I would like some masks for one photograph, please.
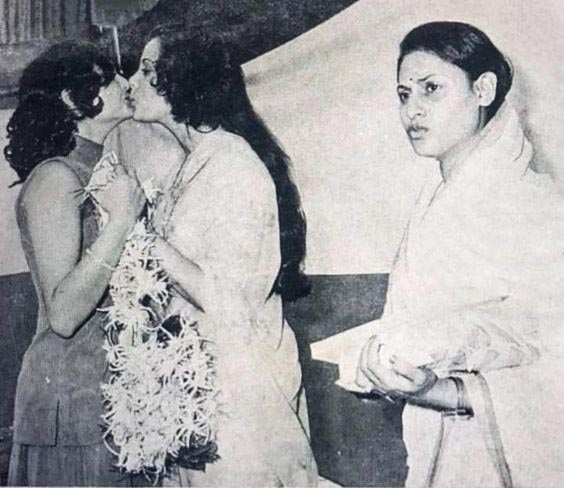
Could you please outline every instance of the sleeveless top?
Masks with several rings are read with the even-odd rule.
[[[101,416],[103,408],[100,384],[104,377],[106,369],[105,353],[103,349],[103,315],[95,310],[88,320],[80,327],[72,338],[66,339],[58,335],[51,329],[46,312],[45,301],[39,284],[37,265],[29,232],[23,199],[28,185],[34,176],[34,170],[24,183],[16,203],[16,213],[23,248],[38,298],[38,314],[36,331],[31,343],[24,356],[17,386],[14,421],[14,443],[49,446],[57,445],[77,446],[101,443],[102,435]],[[53,161],[64,164],[76,174],[83,187],[88,183],[94,166],[102,154],[102,146],[77,136],[75,149],[66,157],[58,157],[42,162],[40,166]],[[82,254],[96,239],[98,231],[93,212],[86,204],[81,207],[82,235]],[[49,209],[49,203],[45,201],[45,207]]]

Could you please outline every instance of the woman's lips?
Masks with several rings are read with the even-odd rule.
[[[425,136],[429,129],[425,127],[421,126],[410,126],[407,130],[408,137],[412,140],[417,140],[421,139]]]

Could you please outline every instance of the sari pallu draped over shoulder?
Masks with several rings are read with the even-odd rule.
[[[563,385],[564,315],[564,203],[548,177],[536,174],[529,167],[533,152],[513,109],[506,103],[482,132],[448,181],[434,181],[422,190],[405,232],[390,277],[390,289],[381,328],[377,330],[378,339],[388,350],[418,365],[428,365],[441,376],[459,374],[463,379],[475,414],[472,419],[443,417],[438,412],[410,405],[404,410],[404,437],[409,453],[409,486],[561,486],[564,481],[564,389]]]

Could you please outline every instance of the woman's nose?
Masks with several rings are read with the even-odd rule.
[[[137,74],[135,74],[129,78],[128,83],[128,91],[131,92],[136,88],[137,84],[136,85],[136,80]]]
[[[129,87],[129,83],[128,81],[123,75],[119,74],[115,76],[117,78],[120,85],[123,90],[127,90]]]
[[[406,112],[408,117],[412,120],[419,116],[424,116],[426,113],[426,109],[424,104],[420,97],[415,96],[411,96],[407,103],[407,108]]]

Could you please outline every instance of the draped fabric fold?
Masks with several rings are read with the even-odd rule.
[[[564,283],[564,203],[549,180],[529,170],[533,150],[524,135],[516,112],[505,104],[447,182],[438,181],[421,195],[404,236],[391,275],[383,328],[375,330],[380,342],[387,346],[388,354],[396,354],[416,364],[425,364],[444,376],[462,370],[471,374],[464,378],[471,404],[486,406],[475,410],[474,419],[447,420],[436,412],[409,404],[404,411],[404,437],[408,451],[409,476],[407,486],[423,486],[430,472],[441,473],[432,486],[534,486],[560,486],[564,475],[561,460],[564,455],[561,439],[564,434],[562,394],[563,352],[562,328]],[[484,381],[472,380],[472,372],[478,372]],[[431,441],[438,437],[443,440],[433,446]]]
[[[64,38],[77,38],[88,28],[89,12],[89,5],[87,0],[76,0],[71,2],[63,0],[0,0],[0,44],[16,44],[31,41]]]

